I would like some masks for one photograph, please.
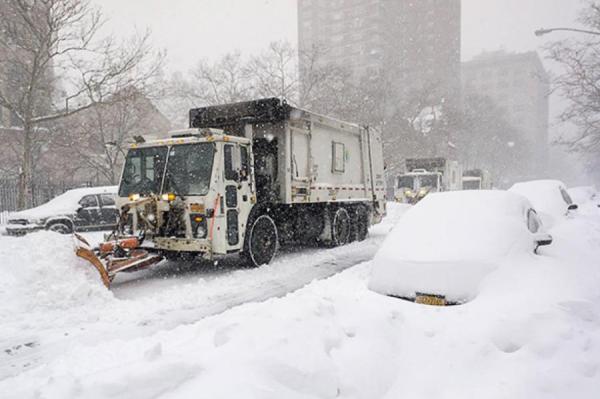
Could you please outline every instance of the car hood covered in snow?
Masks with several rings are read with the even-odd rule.
[[[96,187],[82,188],[70,190],[54,198],[48,202],[37,207],[18,212],[12,213],[10,219],[14,220],[24,219],[33,222],[55,216],[75,214],[79,206],[79,202],[83,196],[95,194],[108,194],[115,195],[117,192],[117,186],[106,186],[104,187]]]
[[[375,257],[370,288],[382,294],[413,298],[417,292],[451,296],[455,302],[474,297],[480,280],[494,268],[498,260],[512,254],[533,252],[533,238],[526,226],[526,215],[531,206],[525,198],[512,193],[500,191],[472,191],[431,194],[405,214],[389,235]]]

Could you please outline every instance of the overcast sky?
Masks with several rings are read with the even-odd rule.
[[[296,0],[96,0],[92,0],[102,7],[110,21],[107,28],[119,34],[126,34],[135,28],[142,29],[149,27],[158,46],[168,50],[170,70],[188,70],[202,57],[214,58],[237,49],[249,54],[263,49],[271,41],[287,40],[297,43]],[[469,59],[483,50],[496,50],[502,48],[511,51],[521,51],[534,50],[546,40],[535,37],[532,32],[539,27],[573,25],[580,4],[580,0],[463,0],[463,35],[462,39],[463,59]]]

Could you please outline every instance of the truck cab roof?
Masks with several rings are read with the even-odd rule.
[[[168,133],[169,137],[167,138],[156,139],[143,142],[132,143],[129,148],[140,148],[153,147],[167,145],[174,145],[189,144],[201,142],[206,142],[223,141],[244,144],[250,144],[250,139],[243,137],[230,135],[221,129],[203,128],[193,128],[189,129],[175,130]]]

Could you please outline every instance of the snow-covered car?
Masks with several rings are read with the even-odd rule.
[[[47,230],[65,234],[81,231],[91,231],[108,230],[116,227],[118,216],[118,211],[115,204],[115,198],[117,191],[117,186],[107,186],[105,187],[98,187],[82,188],[70,190],[37,207],[14,213],[10,217],[6,230],[7,235],[20,236],[38,230]]]
[[[592,203],[600,208],[600,199],[598,195],[597,190],[592,186],[582,186],[580,187],[574,187],[567,190],[569,194],[573,201],[579,205],[583,205],[591,202]]]
[[[506,191],[485,191],[438,192],[428,196],[405,214],[390,233],[374,258],[369,288],[377,293],[432,305],[449,305],[466,303],[477,295],[481,281],[503,261],[512,256],[536,252],[539,247],[552,244],[552,237],[545,232],[541,221],[534,209],[526,198]]]
[[[546,226],[550,227],[573,211],[578,210],[578,205],[574,203],[566,188],[565,184],[557,180],[538,180],[532,181],[517,183],[512,186],[509,191],[522,195],[528,199],[539,214]]]

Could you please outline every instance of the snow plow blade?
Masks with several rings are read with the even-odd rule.
[[[98,249],[93,249],[83,237],[74,233],[75,249],[76,255],[88,261],[99,273],[104,285],[109,288],[114,277],[117,273],[126,271],[131,272],[143,269],[160,262],[163,258],[161,255],[150,252],[144,249],[139,248],[139,241],[135,238],[130,238],[102,243]]]
[[[75,251],[77,256],[86,260],[99,272],[101,278],[104,285],[108,288],[110,288],[110,284],[112,279],[109,275],[104,265],[97,256],[92,249],[87,241],[81,236],[77,234],[74,234],[75,247]]]

